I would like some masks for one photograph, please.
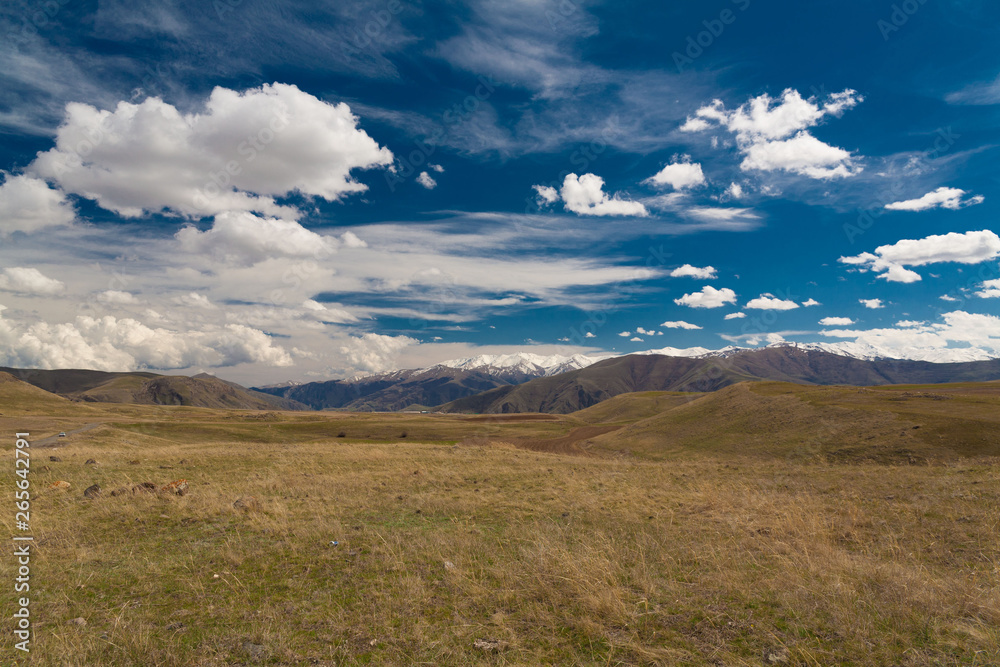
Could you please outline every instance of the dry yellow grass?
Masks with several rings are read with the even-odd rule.
[[[33,521],[38,550],[32,573],[35,640],[30,664],[46,666],[394,664],[762,665],[764,651],[785,656],[792,665],[1000,665],[1000,486],[994,458],[965,458],[934,465],[884,465],[791,456],[678,455],[666,461],[557,455],[505,445],[527,435],[558,435],[583,421],[547,423],[476,422],[431,416],[281,415],[262,419],[244,412],[115,407],[103,417],[109,425],[70,437],[63,448],[33,451]],[[322,434],[346,425],[441,434],[443,442],[364,442]],[[3,418],[4,431],[62,429],[94,419],[83,416]],[[191,483],[189,495],[145,494],[110,497],[110,490],[148,481],[161,485],[180,477]],[[83,499],[82,490],[95,482],[105,490],[96,500]],[[57,478],[72,483],[68,493],[44,488]],[[11,438],[3,447],[5,466],[12,472]],[[234,500],[250,497],[249,510],[234,508]],[[2,492],[9,493],[12,474],[3,474]],[[3,576],[12,571],[11,557],[3,557]],[[85,627],[66,623],[81,616]],[[13,516],[2,517],[11,533]]]

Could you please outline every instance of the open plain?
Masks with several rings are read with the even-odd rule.
[[[1000,383],[870,388],[745,383],[707,394],[648,392],[621,396],[569,415],[502,415],[309,413],[73,402],[11,379],[0,384],[3,433],[31,432],[32,519],[37,551],[32,573],[33,665],[516,665],[987,665],[1000,663]],[[13,470],[12,436],[3,445],[3,460]],[[13,475],[3,475],[4,496],[10,497]],[[163,487],[184,479],[186,493]]]

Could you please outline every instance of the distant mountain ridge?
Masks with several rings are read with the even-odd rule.
[[[864,359],[828,352],[811,346],[780,345],[750,350],[734,348],[709,354],[685,356],[669,356],[654,354],[638,354],[604,360],[585,368],[549,377],[539,378],[514,386],[499,387],[477,395],[455,400],[438,408],[442,412],[489,414],[528,412],[568,413],[588,407],[619,394],[641,391],[680,391],[707,392],[745,381],[775,380],[800,384],[865,386],[889,384],[931,384],[949,382],[976,382],[1000,380],[1000,359],[950,363],[887,359]]]
[[[540,377],[547,377],[586,367],[610,356],[562,355],[546,356],[526,353],[503,355],[486,355],[443,362],[426,368],[393,371],[348,379],[254,388],[259,391],[302,403],[314,409],[341,409],[355,411],[395,411],[431,407],[500,387],[515,385]]]
[[[711,391],[744,380],[775,380],[812,384],[883,384],[896,382],[864,363],[875,363],[880,367],[893,367],[897,364],[928,364],[934,371],[917,375],[935,378],[947,378],[951,372],[939,359],[916,361],[889,359],[876,347],[853,343],[803,343],[781,342],[758,348],[731,346],[716,350],[704,348],[665,348],[626,355],[539,355],[528,353],[485,355],[442,362],[426,368],[399,370],[341,380],[259,387],[254,389],[299,402],[315,409],[339,409],[355,411],[394,411],[434,407],[446,411],[472,412],[509,411],[572,412],[623,392],[652,390]],[[619,368],[618,360],[659,357],[677,360],[657,364],[658,379],[628,381],[594,368]],[[773,366],[759,360],[814,352],[827,360],[821,370],[782,370],[788,363]],[[540,387],[561,386],[562,381],[542,382],[565,376],[577,377],[573,373],[581,373],[583,386],[559,389],[556,396],[535,395]],[[942,350],[941,358],[962,357],[963,350]],[[962,363],[989,363],[990,359],[980,360],[978,352]],[[705,381],[718,373],[718,381]],[[930,379],[926,382],[942,382],[948,379]]]
[[[542,377],[580,369],[616,355],[609,354],[597,355],[553,355],[547,356],[521,352],[513,354],[497,355],[480,355],[473,357],[442,362],[423,370],[428,371],[440,368],[453,368],[463,370],[476,370],[495,374],[512,373],[535,374]]]

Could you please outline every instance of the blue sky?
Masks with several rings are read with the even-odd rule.
[[[1000,357],[1000,243],[997,218],[1000,99],[1000,7],[984,1],[830,2],[602,2],[539,1],[277,3],[231,0],[204,3],[6,2],[0,14],[0,170],[0,365],[211,372],[244,382],[323,379],[489,353],[587,354],[760,345],[778,341],[819,342],[892,356],[937,360]]]

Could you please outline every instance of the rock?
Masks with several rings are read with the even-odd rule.
[[[783,664],[788,662],[789,658],[788,651],[783,647],[777,647],[773,648],[765,648],[762,655],[763,664],[768,665]]]
[[[110,496],[115,496],[134,495],[138,493],[152,493],[158,491],[158,486],[150,482],[146,482],[130,487],[120,487],[111,492]]]
[[[65,490],[70,488],[70,483],[65,481],[57,481],[52,483],[49,487],[51,489],[56,489]]]
[[[456,569],[456,567],[454,563],[448,560],[445,560],[443,564],[445,569],[450,571]]]
[[[50,456],[49,459],[50,462],[61,462],[62,460],[60,457],[56,456]]]
[[[169,483],[161,488],[160,490],[164,492],[170,492],[180,496],[186,495],[189,487],[186,479],[180,479]]]
[[[86,626],[87,622],[82,616],[77,618],[71,619],[66,622],[70,625],[80,626],[81,627]]]
[[[248,654],[251,659],[256,662],[262,661],[266,656],[266,650],[264,646],[247,641],[242,644],[243,650]]]
[[[260,502],[253,496],[242,496],[233,502],[233,507],[244,512],[260,511],[261,507]]]
[[[490,653],[498,652],[502,650],[506,647],[506,643],[499,640],[491,639],[476,639],[473,644],[473,648],[475,648]]]
[[[85,461],[85,465],[96,465],[97,463],[95,459],[87,459],[89,460]]]
[[[84,496],[87,498],[93,498],[99,496],[101,493],[101,488],[98,484],[94,484],[86,489],[84,492]]]

